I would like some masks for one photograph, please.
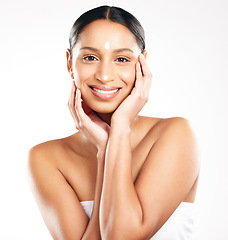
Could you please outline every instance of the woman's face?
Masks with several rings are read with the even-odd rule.
[[[81,89],[83,99],[91,109],[99,113],[112,113],[119,105],[130,93],[134,85],[135,79],[135,65],[141,52],[133,34],[125,27],[120,24],[105,20],[97,20],[87,25],[80,35],[78,41],[74,47],[71,64],[71,68],[77,87]]]

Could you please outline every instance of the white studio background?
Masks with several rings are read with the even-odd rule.
[[[228,195],[227,191],[228,179],[227,172],[228,168],[227,139],[228,132],[227,95],[228,85],[227,81],[228,53],[228,0],[197,0],[187,1],[183,0],[121,1],[105,1],[93,0],[85,1],[67,0],[63,1],[45,0],[0,0],[0,126],[1,145],[0,154],[1,167],[0,182],[0,239],[9,240],[47,240],[51,238],[44,224],[27,183],[26,172],[26,156],[28,151],[32,146],[44,141],[67,136],[73,134],[75,130],[67,105],[71,84],[66,68],[65,51],[68,46],[68,36],[71,26],[78,16],[88,9],[105,4],[119,6],[124,8],[134,14],[142,23],[145,28],[148,54],[148,60],[153,76],[153,80],[150,101],[141,113],[156,117],[166,117],[183,116],[191,121],[198,137],[201,151],[201,175],[196,202],[195,240],[227,240]]]

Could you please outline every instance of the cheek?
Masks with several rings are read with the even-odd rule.
[[[76,84],[77,87],[80,88],[82,88],[80,87],[84,85],[83,84],[86,80],[90,78],[93,73],[92,74],[92,69],[85,65],[80,64],[76,64],[74,70],[74,77]]]
[[[119,75],[124,82],[127,84],[125,85],[133,86],[135,81],[135,66],[131,66],[133,65],[126,67],[122,68],[124,69],[119,70]]]

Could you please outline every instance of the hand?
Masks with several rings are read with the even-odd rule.
[[[68,102],[68,106],[75,123],[77,129],[81,131],[97,148],[100,151],[105,150],[108,139],[109,131],[110,128],[108,124],[101,119],[99,117],[82,99],[81,97],[81,93],[80,89],[77,88],[74,82],[73,82],[71,94]]]
[[[135,86],[132,90],[129,96],[121,103],[112,116],[111,123],[111,125],[117,124],[121,125],[126,124],[129,126],[141,110],[148,100],[149,98],[149,94],[151,83],[152,75],[147,64],[143,54],[140,54],[139,58],[139,62],[136,63],[136,77]]]

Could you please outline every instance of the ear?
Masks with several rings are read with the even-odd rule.
[[[67,68],[70,75],[73,80],[74,78],[74,76],[72,66],[72,61],[70,51],[70,49],[67,49],[66,52],[67,64]]]
[[[147,59],[147,51],[145,49],[142,54],[144,55],[145,59]]]

